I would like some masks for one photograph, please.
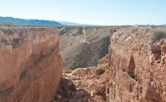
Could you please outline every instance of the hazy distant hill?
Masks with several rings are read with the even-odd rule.
[[[9,17],[0,17],[0,23],[10,23],[18,25],[39,25],[54,26],[58,26],[62,25],[62,24],[56,21],[47,20],[43,20],[31,19],[24,19]]]
[[[69,26],[84,26],[85,24],[76,23],[65,21],[59,21],[62,25]]]

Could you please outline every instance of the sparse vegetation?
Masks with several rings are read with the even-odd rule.
[[[156,31],[158,32],[154,32],[153,35],[152,40],[154,41],[158,41],[164,38],[166,38],[166,32],[162,31]]]
[[[13,23],[4,23],[0,22],[0,26],[15,26],[17,24]]]

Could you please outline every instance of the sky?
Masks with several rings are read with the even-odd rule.
[[[106,25],[124,25],[145,24],[166,24],[166,0],[0,0],[0,16],[9,16],[18,18],[31,19],[41,19],[50,20],[63,21],[67,21],[85,24]]]

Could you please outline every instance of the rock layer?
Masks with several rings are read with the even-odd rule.
[[[0,102],[49,102],[52,100],[58,85],[62,72],[63,66],[61,61],[61,57],[59,53],[59,37],[57,29],[49,27],[50,28],[40,28],[36,27],[32,28],[28,27],[17,27],[15,28],[0,28]]]
[[[166,81],[165,83],[166,73],[165,54],[164,49],[163,49],[166,44],[164,40],[157,42],[152,42],[153,33],[157,30],[153,29],[134,29],[130,28],[128,29],[121,29],[116,32],[117,33],[112,34],[111,41],[109,57],[109,61],[111,72],[110,74],[112,78],[108,84],[109,96],[109,101],[112,102],[166,102]]]

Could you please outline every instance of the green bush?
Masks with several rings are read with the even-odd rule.
[[[166,32],[160,31],[156,32],[154,32],[153,35],[152,40],[155,41],[159,41],[164,38],[166,38]]]

